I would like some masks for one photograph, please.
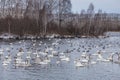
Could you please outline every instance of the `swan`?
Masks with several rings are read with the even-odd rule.
[[[62,53],[58,53],[61,55],[64,55],[63,51]]]
[[[40,55],[46,56],[48,54],[45,52],[39,52]]]
[[[60,54],[59,58],[61,59],[66,57],[63,53],[62,55]]]
[[[59,64],[60,62],[61,61],[56,61],[56,64]]]
[[[74,62],[76,67],[84,67],[86,65],[84,65],[80,62],[80,58],[79,60],[75,60]]]
[[[8,66],[6,65],[10,64],[11,58],[10,58],[7,56],[6,55],[2,63],[3,66]]]
[[[26,57],[27,59],[31,59],[31,53],[33,52],[27,52],[27,56]]]
[[[101,54],[98,54],[98,56],[97,61],[108,62],[111,60],[105,59],[103,58]]]
[[[56,51],[52,51],[52,53],[54,56],[58,56],[58,52]]]
[[[64,53],[60,53],[59,59],[60,57],[61,61],[68,61],[66,62],[70,61],[70,58],[65,56]]]
[[[36,52],[32,53],[33,55],[37,55],[38,53],[36,49]]]
[[[36,45],[36,43],[32,44],[33,47],[37,46]]]
[[[4,49],[0,49],[0,52],[4,52]]]
[[[15,60],[15,64],[18,64],[22,62],[22,59],[17,57]]]
[[[39,46],[43,45],[41,44],[40,42]]]
[[[7,66],[8,65],[7,61],[3,61],[2,64],[3,66]]]
[[[52,61],[48,58],[47,58],[43,61],[49,63]]]
[[[4,53],[0,51],[0,55],[1,57]]]
[[[115,54],[116,53],[112,53],[108,58],[108,60],[113,61],[113,57]]]
[[[47,65],[48,63],[43,61],[38,64],[42,65]]]
[[[94,56],[99,56],[100,53],[101,55],[101,52],[99,50],[95,53],[91,55]]]
[[[49,58],[53,58],[54,57],[53,54],[48,55]]]
[[[74,65],[77,67],[84,67],[84,65],[80,62],[78,62]]]
[[[108,59],[113,62],[116,63],[120,64],[120,54],[118,53],[112,53]],[[114,60],[114,56],[117,55],[117,59],[116,57],[117,60]]]
[[[6,56],[5,55],[5,59],[9,62],[13,61],[12,60],[10,55]]]
[[[81,56],[82,57],[86,57],[87,53],[85,52],[83,52]]]
[[[26,59],[31,59],[31,57],[32,56],[28,55],[27,54]]]
[[[91,60],[91,64],[96,64],[98,62],[92,61]]]
[[[20,41],[17,43],[21,44],[23,42]]]
[[[20,67],[22,67],[31,66],[30,61],[30,59],[28,59],[25,61],[22,60],[24,59],[18,58],[16,59],[15,60],[15,66]]]
[[[39,53],[38,55],[37,53],[36,58],[40,58]]]
[[[51,61],[47,60],[44,60],[38,63],[42,65],[46,65]]]
[[[17,57],[21,57],[24,53],[25,52],[18,52],[17,55]]]
[[[97,56],[99,55],[95,53],[93,54],[91,55],[93,56]]]
[[[51,51],[55,50],[53,48],[49,48],[50,52]]]
[[[70,58],[69,57],[68,57],[61,58],[61,61],[68,61],[66,62],[70,61]]]
[[[48,53],[49,51],[49,49],[45,49],[45,52]]]
[[[30,59],[27,59],[25,62],[25,66],[31,66],[30,61]]]
[[[87,63],[90,62],[86,59],[79,60],[83,63]]]
[[[22,61],[21,63],[15,64],[15,66],[20,67],[27,67],[32,65],[26,61]]]
[[[34,62],[35,64],[39,64],[41,61],[40,57],[41,56],[37,55]]]
[[[6,48],[6,51],[10,51],[10,48]]]

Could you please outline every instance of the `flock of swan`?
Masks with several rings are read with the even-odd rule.
[[[120,65],[120,59],[119,61],[120,56],[116,53],[113,53],[106,59],[103,57],[101,52],[99,51],[96,53],[91,55],[84,53],[83,52],[80,58],[75,60],[74,62],[76,65],[76,67],[82,67],[94,64],[97,64],[99,62],[110,62],[119,63]],[[117,57],[115,57],[116,58],[119,60],[115,61],[114,61],[114,56],[117,55]],[[93,60],[93,57],[96,57],[96,60]]]
[[[55,64],[60,64],[62,62],[68,62],[72,61],[71,58],[71,54],[75,55],[80,54],[80,56],[75,57],[75,59],[73,61],[73,65],[77,67],[85,67],[91,65],[97,64],[99,62],[109,62],[120,63],[120,54],[118,52],[114,52],[110,53],[110,54],[106,59],[103,55],[108,52],[104,50],[106,49],[104,48],[114,47],[116,47],[115,46],[107,44],[107,41],[102,44],[100,43],[96,45],[95,45],[94,41],[92,42],[81,40],[81,42],[77,41],[76,42],[72,42],[72,40],[68,39],[67,39],[64,41],[61,40],[63,39],[57,39],[53,42],[49,42],[52,44],[47,45],[47,43],[43,41],[31,40],[31,44],[27,46],[25,40],[19,41],[17,45],[18,46],[16,49],[15,45],[17,44],[11,42],[10,44],[9,42],[9,46],[2,48],[4,47],[0,47],[0,61],[3,66],[8,66],[12,64],[13,66],[18,67],[31,67],[37,64],[38,65],[48,65],[52,63],[53,59],[55,59]],[[95,53],[90,54],[90,51],[94,52]],[[105,43],[106,43],[106,45],[103,45]],[[96,42],[97,43],[101,41]],[[50,38],[49,41],[51,40]],[[39,47],[40,49],[37,48]],[[102,50],[97,50],[100,49]],[[94,48],[94,51],[93,50]]]

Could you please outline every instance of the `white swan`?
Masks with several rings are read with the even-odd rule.
[[[10,47],[9,49],[7,46],[6,51],[10,51]]]
[[[22,59],[17,57],[15,60],[15,64],[18,64],[22,62]]]
[[[40,55],[46,56],[48,54],[45,52],[39,52]]]
[[[98,56],[97,61],[108,62],[111,60],[105,59],[103,58],[101,54],[98,54]]]
[[[47,58],[48,59],[44,59],[44,60],[39,62],[39,64],[44,65],[46,65],[51,62],[51,60]]]
[[[52,53],[55,57],[56,56],[58,55],[58,52],[53,50]]]
[[[1,57],[4,53],[0,51],[0,55]]]
[[[68,61],[66,62],[70,61],[70,58],[64,55],[64,53],[59,53],[62,54],[58,57],[62,60],[60,61]]]
[[[59,64],[60,63],[59,59],[57,62],[56,60],[56,64]]]
[[[49,58],[53,58],[54,57],[53,54],[48,55]]]
[[[69,57],[68,57],[61,58],[61,61],[68,61],[66,62],[70,61],[70,58]]]
[[[18,52],[17,55],[17,57],[19,57],[23,55],[25,53],[23,52]]]
[[[7,56],[6,55],[2,63],[5,67],[6,66],[9,64],[10,64],[11,60],[12,59]]]
[[[30,59],[29,59],[25,61],[24,62],[21,58],[17,58],[16,60],[15,58],[15,66],[20,67],[24,67],[31,66],[30,61]]]
[[[27,59],[31,59],[31,56],[32,52],[30,51],[28,52],[27,53],[26,59],[27,57]]]
[[[32,56],[28,55],[27,54],[26,59],[31,59],[31,57]]]
[[[84,51],[81,55],[81,57],[86,57],[87,53],[85,52]]]
[[[112,53],[108,58],[108,60],[113,61],[113,57],[115,54],[116,53]]]
[[[83,63],[87,63],[90,62],[86,59],[79,60]]]
[[[0,49],[0,52],[4,52],[4,49]]]
[[[83,63],[82,65],[81,62],[78,62],[74,65],[77,67],[84,67]]]
[[[86,65],[84,65],[79,61],[81,60],[75,60],[74,62],[76,67],[84,67]]]
[[[91,60],[91,64],[96,64],[98,62],[92,61]]]
[[[8,64],[8,62],[7,61],[3,61],[2,64],[3,66],[7,66]]]

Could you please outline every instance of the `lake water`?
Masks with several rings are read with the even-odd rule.
[[[112,37],[98,39],[96,38],[84,38],[66,39],[49,39],[33,40],[28,40],[22,41],[24,40],[18,41],[0,41],[0,49],[4,49],[4,53],[0,61],[0,80],[120,80],[120,73],[119,68],[120,70],[120,64],[118,64],[111,62],[97,62],[97,63],[93,65],[89,65],[84,67],[76,67],[74,63],[74,60],[80,57],[81,54],[86,51],[88,55],[89,54],[93,54],[97,52],[98,50],[105,51],[103,54],[103,55],[106,59],[111,53],[120,52],[120,37],[118,36],[110,36]],[[13,62],[14,62],[13,58],[18,52],[21,47],[24,51],[23,58],[25,57],[27,52],[30,51],[33,53],[37,51],[38,52],[42,51],[43,52],[46,48],[47,47],[51,47],[56,51],[59,53],[67,53],[67,56],[69,56],[70,60],[69,62],[65,61],[60,61],[60,63],[58,64],[56,64],[56,59],[57,61],[58,57],[54,57],[52,58],[50,63],[46,65],[32,64],[32,66],[28,67],[15,67]],[[3,66],[4,57],[8,55],[8,52],[12,57],[12,61],[7,66]],[[10,51],[7,51],[7,49],[10,49]],[[33,63],[32,61],[31,63]]]

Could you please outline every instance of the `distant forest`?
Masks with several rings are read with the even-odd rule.
[[[102,35],[105,33],[103,32],[112,31],[120,31],[120,14],[108,13],[103,12],[102,10],[98,10],[98,12],[95,12],[94,10],[94,6],[91,2],[87,10],[83,10],[79,13],[73,13],[71,9],[72,9],[72,4],[70,0],[0,0],[0,34],[4,33],[8,33],[15,34],[20,36],[29,35],[34,35],[41,36],[50,34],[69,35],[79,36],[83,35],[88,36],[95,36]],[[78,9],[80,8],[79,6]]]

